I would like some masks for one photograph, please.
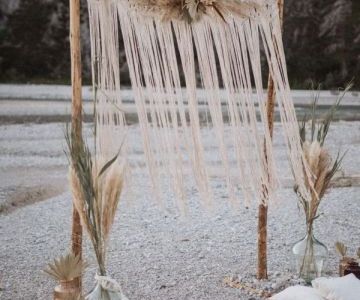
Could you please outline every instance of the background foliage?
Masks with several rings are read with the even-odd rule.
[[[284,41],[290,81],[293,88],[308,88],[310,81],[323,82],[323,87],[329,89],[341,86],[355,76],[355,87],[360,89],[360,0],[309,0],[305,1],[291,0],[285,0],[285,10]],[[35,82],[68,83],[70,72],[68,26],[68,0],[0,0],[0,82]],[[84,73],[85,81],[90,82],[90,48],[86,1],[82,2],[82,38]],[[121,66],[123,84],[130,84],[123,47],[121,47]]]

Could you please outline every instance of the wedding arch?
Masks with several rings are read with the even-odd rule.
[[[229,198],[233,204],[238,204],[240,198],[247,204],[254,202],[265,208],[273,198],[279,183],[271,138],[271,121],[267,115],[267,99],[262,81],[264,70],[270,73],[278,107],[289,160],[299,192],[306,197],[310,196],[306,184],[310,175],[302,150],[295,111],[290,92],[281,32],[281,20],[277,0],[88,0],[91,41],[93,86],[94,92],[97,153],[108,160],[121,149],[121,155],[126,158],[128,129],[120,79],[120,58],[119,39],[123,40],[147,166],[154,191],[160,196],[164,181],[169,182],[176,196],[178,208],[186,212],[186,183],[190,177],[195,182],[202,203],[206,206],[211,206],[213,197],[212,180],[214,176],[225,181]],[[79,74],[73,73],[73,99],[79,99]],[[72,32],[72,48],[78,49],[78,30]],[[207,148],[216,149],[216,158],[207,155]],[[77,238],[79,231],[75,223],[75,245],[82,244]],[[73,101],[74,112],[79,112],[81,107]],[[73,62],[77,62],[77,52],[73,51]],[[79,72],[80,66],[75,64],[71,69]],[[73,123],[81,129],[78,117]],[[74,5],[73,14],[79,13]],[[74,220],[78,220],[74,211]],[[214,161],[221,161],[219,166]]]

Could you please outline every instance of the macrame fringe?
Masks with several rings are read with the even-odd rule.
[[[309,195],[304,178],[310,175],[302,153],[296,116],[290,93],[276,1],[227,1],[202,1],[208,5],[196,22],[190,22],[169,12],[170,1],[179,15],[179,8],[175,4],[180,1],[110,0],[88,0],[89,6],[93,71],[93,83],[96,93],[96,115],[98,135],[98,146],[101,152],[110,155],[116,151],[124,140],[127,130],[121,99],[119,63],[119,43],[120,27],[125,48],[146,159],[152,184],[157,194],[161,194],[161,183],[164,178],[170,178],[180,209],[186,212],[186,198],[185,179],[192,173],[204,206],[211,206],[213,195],[210,178],[222,169],[229,197],[233,203],[237,203],[239,186],[246,204],[252,203],[252,199],[265,203],[272,198],[279,184],[266,114],[266,97],[262,83],[261,64],[261,46],[264,50],[266,60],[274,81],[278,105],[287,146],[288,155],[296,183],[303,194]],[[205,105],[209,113],[208,124],[202,124],[198,100],[199,88],[203,89]],[[214,166],[214,157],[207,157],[208,146],[216,146],[221,166]],[[210,127],[211,140],[207,142],[202,127]],[[164,6],[154,7],[160,1]],[[200,74],[200,85],[196,74]],[[212,4],[219,5],[217,10]]]

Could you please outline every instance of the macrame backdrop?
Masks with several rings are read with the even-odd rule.
[[[290,93],[276,1],[271,0],[253,1],[225,0],[88,0],[89,6],[94,89],[96,93],[97,143],[98,151],[102,156],[111,157],[125,141],[122,151],[126,153],[126,120],[121,98],[119,60],[119,37],[121,33],[124,42],[146,160],[154,189],[159,191],[164,178],[171,181],[180,209],[185,210],[186,196],[185,181],[192,174],[204,205],[210,205],[213,195],[210,180],[213,175],[224,177],[230,199],[235,203],[239,196],[239,188],[246,202],[271,199],[278,184],[272,145],[266,114],[266,98],[262,84],[261,61],[265,60],[274,79],[277,99],[284,135],[286,139],[289,159],[297,185],[303,195],[308,195],[305,178],[308,174],[302,153],[295,112]],[[214,159],[206,155],[204,143],[204,132],[212,132],[211,145],[216,148],[221,167],[214,165]],[[201,113],[205,106],[206,121],[202,122]],[[199,104],[199,95],[204,103]],[[220,168],[222,173],[215,174]]]

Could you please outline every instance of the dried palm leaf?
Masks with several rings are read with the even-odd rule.
[[[88,266],[88,264],[82,260],[80,256],[75,256],[72,252],[66,255],[60,256],[58,258],[54,259],[53,263],[49,263],[44,271],[46,273],[58,281],[69,281],[74,279],[80,277],[83,272]]]

